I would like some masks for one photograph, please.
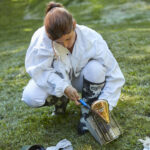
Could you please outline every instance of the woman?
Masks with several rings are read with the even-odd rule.
[[[46,13],[44,21],[44,26],[40,28],[35,32],[33,36],[29,47],[27,51],[25,62],[26,71],[32,77],[28,84],[24,90],[22,100],[28,105],[32,107],[39,107],[49,105],[55,105],[55,113],[61,113],[65,112],[68,101],[68,99],[73,100],[78,106],[80,97],[79,93],[82,92],[82,97],[90,106],[92,102],[98,99],[107,100],[109,104],[109,109],[112,110],[116,106],[121,92],[121,88],[125,82],[124,77],[119,67],[117,62],[110,51],[106,43],[103,39],[98,33],[91,29],[85,26],[76,24],[76,22],[71,15],[62,5],[58,3],[50,2],[47,7]],[[79,133],[84,134],[87,130],[85,123],[85,117],[88,112],[86,109],[82,108],[81,110],[82,114],[78,128]]]

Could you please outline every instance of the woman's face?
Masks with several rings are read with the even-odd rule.
[[[63,46],[68,49],[71,49],[73,47],[76,37],[75,29],[74,31],[73,29],[70,33],[66,34],[59,38],[60,39],[55,40],[55,42]]]

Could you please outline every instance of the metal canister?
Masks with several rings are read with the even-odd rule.
[[[86,126],[87,126],[90,132],[94,137],[101,145],[106,144],[118,138],[122,133],[122,131],[119,124],[117,122],[113,114],[109,111],[108,106],[108,105],[107,101],[103,100],[96,100],[91,106],[91,112],[87,118]]]

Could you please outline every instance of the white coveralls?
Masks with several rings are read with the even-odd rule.
[[[124,77],[121,71],[117,62],[110,51],[106,43],[103,39],[100,34],[89,28],[85,26],[81,25],[76,25],[75,31],[77,35],[72,54],[68,50],[62,46],[50,40],[47,35],[44,26],[38,29],[34,34],[26,54],[25,65],[27,73],[32,77],[28,84],[25,88],[23,92],[22,100],[28,105],[32,107],[38,107],[44,105],[46,99],[49,95],[53,95],[59,97],[63,96],[65,88],[70,85],[74,87],[80,92],[82,91],[83,81],[83,74],[87,80],[96,83],[101,83],[105,81],[105,85],[100,94],[98,99],[103,99],[108,101],[111,110],[116,106],[121,92],[121,88],[125,81]]]

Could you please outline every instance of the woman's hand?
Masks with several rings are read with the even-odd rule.
[[[74,87],[70,86],[69,86],[65,89],[64,93],[67,95],[68,98],[74,101],[75,101],[76,105],[80,105],[81,104],[77,101],[81,98],[80,97],[77,91]]]

